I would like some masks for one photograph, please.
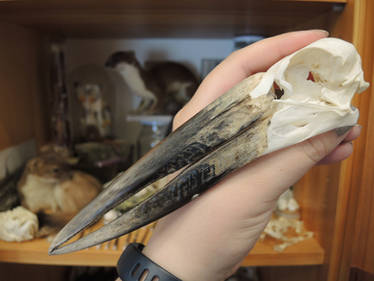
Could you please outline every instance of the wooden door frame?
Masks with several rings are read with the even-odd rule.
[[[374,147],[369,144],[374,143],[374,131],[370,129],[374,127],[374,112],[373,86],[366,91],[355,97],[354,103],[360,110],[359,124],[363,126],[360,138],[354,142],[354,154],[342,164],[340,177],[334,236],[334,240],[329,261],[328,281],[345,281],[349,279],[350,267],[354,265],[367,271],[372,272],[374,265],[367,269],[365,262],[361,257],[367,254],[366,243],[370,239],[367,229],[371,219],[369,215],[371,203],[374,203],[372,187],[374,183],[373,171],[369,168],[374,166]],[[374,40],[373,36],[374,22],[373,16],[374,10],[374,3],[370,0],[349,0],[342,15],[333,28],[333,34],[352,42],[357,48],[363,59],[363,66],[366,80],[373,84]]]

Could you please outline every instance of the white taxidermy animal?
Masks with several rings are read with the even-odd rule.
[[[173,62],[159,62],[149,63],[147,69],[144,69],[136,58],[134,52],[130,51],[123,51],[112,54],[106,62],[106,66],[113,67],[120,75],[135,95],[141,97],[141,102],[139,106],[136,110],[139,113],[159,113],[174,114],[190,99],[197,88],[198,84],[197,80],[192,72],[186,67],[181,64]]]

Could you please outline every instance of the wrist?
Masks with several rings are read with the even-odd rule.
[[[184,281],[188,281],[207,280],[200,277],[202,275],[200,266],[196,266],[195,262],[183,255],[183,250],[178,251],[179,247],[176,248],[170,244],[160,246],[154,243],[149,243],[143,251],[143,254],[162,267],[180,279]]]
[[[178,278],[156,263],[142,253],[144,246],[143,244],[136,243],[132,243],[127,246],[125,250],[122,254],[118,262],[117,267],[117,271],[120,278],[124,281],[142,281],[146,280],[173,281],[183,281]]]
[[[147,246],[143,249],[143,254],[175,276],[184,281],[219,281],[224,280],[233,273],[233,269],[224,270],[217,264],[217,260],[208,259],[206,254],[208,251],[204,250],[204,246],[188,246],[188,243],[173,243],[172,239],[164,241],[160,241],[157,239],[149,242]]]

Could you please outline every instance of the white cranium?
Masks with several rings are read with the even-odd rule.
[[[355,93],[360,93],[370,85],[364,81],[360,57],[353,45],[340,39],[334,38],[326,38],[317,41],[284,58],[272,66],[264,75],[260,83],[250,94],[254,98],[270,91],[275,83],[285,92],[280,99],[275,101],[277,105],[268,130],[268,146],[264,154],[268,153],[305,140],[311,137],[339,127],[350,126],[356,124],[359,114],[359,110],[351,105],[351,101]]]

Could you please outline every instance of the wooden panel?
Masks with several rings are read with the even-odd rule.
[[[68,273],[68,269],[63,267],[57,266],[28,265],[18,264],[0,263],[0,272],[2,281],[43,281],[47,280],[60,281],[67,281],[66,274]]]
[[[48,249],[51,243],[46,239],[35,239],[31,241],[19,242],[10,242],[0,241],[0,262],[5,262],[29,264],[59,265],[90,266],[115,266],[123,250],[129,243],[136,242],[146,244],[154,227],[155,223],[153,223],[127,235],[122,236],[118,239],[113,240],[94,247],[73,253],[62,255],[48,256]],[[102,223],[98,223],[85,231],[86,234],[96,230],[103,225]],[[78,238],[77,236],[72,241]]]
[[[336,208],[335,220],[332,226],[331,232],[325,234],[333,238],[330,245],[329,254],[326,258],[327,266],[323,267],[323,273],[325,277],[325,280],[334,281],[338,281],[338,271],[343,269],[342,262],[342,254],[345,236],[345,226],[347,221],[348,207],[352,199],[352,188],[351,188],[352,172],[351,174],[353,162],[361,155],[355,144],[355,150],[352,156],[341,164],[341,167],[338,192],[336,190],[337,203],[334,207]],[[331,23],[330,32],[331,36],[340,38],[348,41],[353,42],[354,27],[353,22],[355,18],[354,9],[354,1],[348,1],[342,14],[331,13]],[[357,101],[354,100],[355,105],[358,106]]]
[[[330,260],[329,276],[328,280],[335,280],[344,281],[348,280],[350,266],[354,257],[359,266],[373,268],[374,262],[365,258],[373,256],[373,251],[368,248],[372,236],[369,232],[372,221],[370,207],[373,200],[373,194],[371,188],[374,183],[372,169],[374,162],[372,144],[374,140],[371,128],[374,124],[374,117],[372,113],[374,107],[371,88],[355,98],[353,103],[360,108],[360,117],[359,122],[363,127],[361,136],[354,144],[354,153],[350,159],[344,163],[341,174],[337,212],[333,244],[333,251]],[[373,84],[373,52],[374,46],[372,37],[373,29],[373,1],[369,0],[348,1],[344,12],[332,28],[333,34],[353,42],[363,58],[363,66],[366,80]],[[370,261],[371,265],[365,263]]]
[[[273,248],[274,243],[265,240],[264,242],[258,242],[247,257],[246,257],[242,263],[242,266],[275,266],[280,265],[284,266],[289,265],[318,265],[323,264],[324,260],[324,251],[318,242],[314,239],[309,239],[291,246],[285,249],[284,251],[279,253],[274,251]]]
[[[331,2],[338,3],[345,3],[348,1],[346,0],[294,0],[292,1],[307,2],[324,2],[333,3]],[[279,0],[281,1],[283,0]]]
[[[325,249],[329,248],[332,242],[333,237],[331,235],[334,225],[338,191],[340,170],[340,164],[334,164],[336,165],[320,166],[315,167],[300,180],[295,187],[295,196],[302,207],[301,217],[305,224],[307,229],[313,230],[318,240]]]
[[[371,274],[362,270],[356,268],[352,268],[350,271],[349,281],[374,281],[374,274]]]
[[[360,268],[365,271],[374,274],[374,216],[373,218],[374,210],[374,174],[373,170],[374,164],[374,109],[374,56],[373,52],[374,48],[374,1],[366,1],[362,8],[365,13],[360,20],[361,31],[360,36],[357,40],[362,40],[361,47],[363,55],[366,77],[372,85],[362,98],[361,103],[368,103],[368,108],[366,114],[367,118],[363,124],[365,127],[365,147],[364,156],[361,160],[361,166],[353,167],[361,172],[360,183],[357,206],[357,214],[353,225],[355,236],[353,248],[353,266]]]
[[[45,239],[36,239],[32,241],[18,243],[16,242],[12,243],[0,241],[0,262],[7,262],[33,264],[58,265],[104,266],[115,266],[121,253],[128,243],[137,242],[146,244],[152,233],[153,225],[138,230],[113,241],[88,249],[74,253],[64,255],[48,256],[48,252],[49,242]],[[324,260],[324,251],[315,239],[309,239],[291,246],[281,253],[273,251],[274,242],[265,240],[256,244],[254,248],[242,263],[243,266],[264,265],[309,265],[322,264]],[[95,225],[88,232],[98,228],[100,225]]]
[[[301,217],[305,224],[306,228],[312,230],[315,234],[317,239],[325,251],[325,261],[328,261],[332,251],[332,245],[335,238],[333,234],[336,216],[337,196],[339,188],[339,177],[341,169],[339,164],[324,166],[319,166],[315,167],[300,180],[295,187],[295,196],[302,207]],[[315,280],[326,280],[327,277],[328,267],[326,263],[324,267],[319,268],[318,273],[320,277]],[[297,279],[289,279],[292,280],[299,280]]]
[[[260,281],[290,281],[294,280],[301,281],[312,281],[321,280],[319,274],[321,267],[319,266],[301,266],[297,267],[265,267],[259,269]]]
[[[326,265],[321,267],[318,280],[334,280],[344,281],[348,279],[350,265],[354,251],[358,248],[353,243],[354,235],[360,227],[367,231],[369,227],[367,222],[363,223],[368,227],[362,227],[362,219],[359,223],[356,216],[356,210],[359,204],[358,195],[364,183],[362,173],[373,174],[369,165],[373,165],[372,155],[374,155],[372,151],[368,152],[368,144],[374,142],[368,135],[368,129],[374,125],[368,125],[368,120],[374,120],[369,116],[370,110],[370,95],[364,93],[354,99],[353,104],[360,108],[360,118],[359,123],[365,127],[359,140],[355,141],[354,148],[354,154],[337,168],[330,167],[329,169],[338,169],[334,172],[329,173],[325,168],[318,168],[307,175],[299,184],[300,189],[295,192],[303,207],[303,216],[308,227],[317,232],[317,236],[324,248],[326,255]],[[367,6],[364,1],[349,1],[342,14],[331,14],[331,24],[330,31],[331,35],[353,42],[356,46],[363,58],[363,66],[368,81],[372,74],[370,67],[373,59],[373,47],[366,41],[371,39],[369,25],[374,26],[366,22],[369,13],[374,11]],[[366,212],[370,211],[370,193],[364,192]],[[368,249],[363,241],[367,241],[369,236],[368,232],[362,231],[367,235],[366,239],[357,239],[364,249]],[[367,212],[362,218],[369,220],[370,216]],[[373,257],[373,253],[359,257]],[[374,185],[372,180],[366,189]],[[363,165],[369,160],[368,167]]]
[[[0,46],[0,62],[1,60],[0,72],[0,150],[11,146],[16,145],[33,138],[41,137],[42,131],[40,111],[36,112],[34,106],[40,104],[40,96],[38,60],[39,37],[36,33],[29,30],[11,25],[2,24],[0,27],[0,38],[2,38]],[[38,131],[34,130],[38,127]]]
[[[32,26],[44,31],[60,34],[70,37],[112,37],[156,37],[161,36],[184,37],[232,37],[239,34],[258,34],[269,35],[295,29],[318,28],[326,28],[329,14],[333,6],[333,3],[301,2],[288,1],[284,2],[267,0],[259,1],[254,0],[216,1],[212,0],[206,1],[171,1],[130,0],[122,1],[70,1],[19,1],[0,3],[0,19],[4,21]]]

